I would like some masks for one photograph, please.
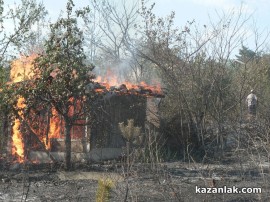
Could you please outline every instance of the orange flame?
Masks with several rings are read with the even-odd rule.
[[[51,144],[50,139],[53,138],[60,138],[60,133],[61,123],[60,118],[55,108],[52,108],[52,117],[50,119],[50,127],[48,137],[48,141],[46,144],[46,137],[43,138],[43,141],[46,147],[46,149],[51,149]]]
[[[32,63],[37,56],[36,54],[33,54],[29,56],[21,56],[20,59],[18,59],[12,62],[11,67],[10,76],[10,80],[14,83],[26,80],[32,79],[35,75]]]
[[[141,89],[146,89],[158,94],[162,92],[160,85],[153,86],[147,85],[144,81],[136,85],[129,82],[120,82],[118,77],[115,75],[113,75],[111,71],[108,71],[106,76],[103,78],[99,75],[94,81],[101,84],[101,89],[95,89],[95,91],[101,93],[107,90],[111,90],[111,87],[119,87],[122,83],[125,89],[126,88],[123,92],[129,93],[134,92],[136,95]],[[10,74],[10,79],[13,83],[31,79],[37,77],[33,68],[33,61],[38,55],[34,54],[30,56],[21,56],[21,58],[12,62],[12,66]],[[65,121],[61,121],[60,116],[57,112],[55,108],[52,108],[52,115],[50,119],[50,126],[47,140],[44,134],[39,133],[43,130],[34,131],[39,135],[40,142],[41,140],[47,149],[51,149],[52,145],[50,140],[53,138],[61,138],[61,127],[62,129]],[[12,139],[13,143],[12,152],[13,155],[18,155],[20,159],[18,160],[23,161],[24,157],[24,145],[22,140],[23,136],[20,130],[21,126],[21,123],[19,119],[15,119],[14,125],[12,129]],[[82,127],[80,128],[75,126],[71,129],[73,130],[72,137],[76,138],[80,137],[80,134],[83,134]],[[74,104],[76,104],[76,108],[70,108],[69,113],[70,117],[74,113],[81,110],[79,101]],[[17,107],[22,110],[25,106],[23,97],[18,99]],[[58,69],[54,69],[56,70],[51,73],[51,76],[56,77]],[[23,114],[21,111],[19,114],[23,120]],[[78,121],[78,123],[83,124],[83,121]],[[27,120],[27,121],[31,122],[31,120]],[[31,123],[29,123],[29,124],[31,128]]]
[[[106,90],[110,90],[111,87],[118,87],[122,84],[124,84],[126,86],[127,90],[132,90],[132,89],[136,90],[140,90],[140,88],[142,88],[150,90],[155,94],[162,94],[162,92],[161,85],[157,82],[155,82],[155,86],[149,85],[145,82],[144,81],[139,83],[140,84],[135,84],[127,81],[123,82],[119,81],[118,77],[115,75],[110,71],[108,71],[105,77],[97,76],[95,80],[94,78],[94,82],[100,83]],[[100,88],[96,89],[95,88],[95,92],[100,92],[100,93],[104,92],[104,89],[98,89]]]
[[[36,54],[34,54],[28,57],[22,55],[20,59],[19,59],[12,62],[11,66],[10,77],[11,82],[16,83],[16,82],[20,82],[24,80],[33,78],[34,74],[32,63],[35,58],[36,58]],[[16,155],[17,154],[19,158],[19,162],[23,162],[24,156],[24,149],[23,136],[20,130],[21,126],[21,122],[17,117],[14,122],[14,124],[12,128],[12,155]],[[22,109],[25,108],[24,99],[23,97],[19,98],[17,103],[17,107],[19,110],[19,115],[23,120],[23,116]]]
[[[22,139],[22,134],[20,130],[21,125],[20,120],[16,118],[12,130],[13,134],[12,138],[13,144],[12,150],[12,154],[15,155],[17,154],[19,157],[19,162],[22,162],[24,158],[24,145]],[[25,106],[24,102],[24,98],[19,98],[17,104],[18,109],[23,109]],[[19,116],[21,116],[22,118],[23,115],[21,111],[19,111]]]

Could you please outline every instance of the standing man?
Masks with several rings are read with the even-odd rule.
[[[257,97],[254,93],[254,90],[251,90],[251,93],[247,96],[246,100],[248,107],[248,111],[249,115],[254,116],[256,116],[256,112],[257,102],[258,102]]]

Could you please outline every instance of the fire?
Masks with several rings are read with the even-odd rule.
[[[119,81],[119,79],[114,75],[110,73],[109,71],[103,79],[101,76],[97,76],[97,78],[93,81],[100,85],[95,88],[95,92],[99,93],[103,93],[107,91],[113,91],[128,94],[149,95],[155,96],[156,95],[163,95],[161,87],[159,83],[156,83],[155,86],[148,85],[147,83],[143,81],[138,84],[134,84],[130,82],[127,81],[123,83]]]
[[[50,119],[50,123],[49,123],[50,125],[48,137],[48,139],[47,141],[45,136],[43,139],[43,141],[46,147],[46,149],[51,149],[51,144],[50,139],[53,138],[60,138],[60,134],[61,122],[60,118],[55,108],[52,108],[52,115]]]
[[[12,62],[11,66],[12,66],[10,73],[10,79],[12,83],[15,83],[31,79],[37,76],[34,71],[32,63],[37,56],[36,54],[33,54],[29,56],[22,56],[18,59]],[[23,135],[20,130],[21,126],[21,124],[20,120],[16,118],[14,122],[14,125],[12,129],[12,139],[13,143],[12,148],[12,154],[15,155],[17,154],[19,157],[19,161],[22,162],[24,157],[24,152]],[[44,137],[40,136],[38,137],[44,144],[47,150],[51,148],[50,142],[50,138],[59,138],[60,136],[60,119],[55,109],[52,109],[52,116],[50,120],[50,127],[49,129],[48,140]],[[24,107],[25,109],[25,104],[23,104],[24,99],[23,98],[19,98],[18,100],[17,107],[22,110]],[[28,123],[31,129],[37,133],[41,130],[36,130],[31,127],[31,125],[30,120]],[[23,115],[20,111],[19,115],[23,120]]]
[[[52,111],[52,116],[50,120],[50,128],[48,137],[51,138],[60,138],[60,119],[58,114],[55,108],[53,108]]]
[[[11,66],[12,66],[10,73],[10,81],[14,83],[19,82],[33,78],[35,75],[33,70],[33,66],[32,64],[34,60],[37,56],[36,54],[33,54],[29,56],[21,56],[20,59],[13,61]]]
[[[32,127],[36,124],[30,122],[34,120],[24,120],[24,119],[22,110],[25,108],[24,99],[22,97],[18,99],[17,108],[20,109],[19,113],[20,119],[16,118],[13,125],[12,130],[12,154],[19,157],[19,161],[22,162],[25,157],[24,152],[25,147],[23,139],[24,138],[22,132],[21,133],[22,124],[19,120],[23,120],[26,122],[34,133],[36,133],[41,143],[43,143],[47,150],[52,149],[51,140],[52,138],[56,138],[56,139],[61,137],[61,129],[64,125],[64,122],[61,117],[57,112],[55,108],[52,108],[51,113],[50,121],[45,123],[49,124],[49,129],[45,130],[46,126],[42,121],[38,121],[38,119],[35,119],[38,127]],[[162,91],[160,85],[151,86],[143,82],[137,84],[133,84],[129,82],[120,82],[117,76],[112,74],[111,72],[107,72],[107,75],[103,78],[99,75],[94,81],[94,91],[98,93],[104,93],[109,91],[118,94],[131,94],[147,96],[162,96]],[[10,74],[10,79],[12,83],[21,82],[27,80],[32,79],[38,76],[34,73],[39,71],[34,71],[32,63],[37,56],[38,55],[34,54],[29,56],[21,56],[20,59],[16,60],[12,62],[12,66]],[[80,134],[83,134],[83,128],[79,126],[73,126],[72,131],[72,138],[81,138]],[[69,115],[72,116],[72,114],[80,112],[82,110],[80,106],[83,99],[80,101],[76,101],[76,107],[69,109]],[[57,74],[59,69],[55,69],[51,74],[54,79]],[[82,120],[77,121],[77,125],[83,125],[84,121],[82,116]],[[77,73],[73,71],[74,75]],[[40,126],[39,123],[43,123]]]
[[[10,79],[12,83],[20,82],[24,80],[30,79],[34,77],[33,67],[32,63],[35,58],[36,58],[36,54],[34,54],[28,57],[26,56],[21,56],[21,58],[12,62],[11,67],[10,75]],[[24,149],[23,136],[20,129],[21,129],[21,123],[20,119],[17,118],[14,120],[14,124],[12,128],[12,155],[16,156],[17,154],[19,158],[19,162],[22,162],[24,158]],[[17,107],[19,110],[19,115],[23,120],[23,114],[22,110],[25,108],[24,99],[25,98],[20,97],[17,102]]]
[[[21,124],[20,120],[16,118],[12,129],[13,134],[12,137],[13,144],[12,151],[12,155],[16,155],[17,154],[19,156],[19,160],[20,162],[23,161],[24,157],[24,145],[22,139],[23,139],[22,134],[20,130]],[[24,102],[24,98],[19,98],[17,104],[18,109],[23,109],[25,106]],[[23,115],[21,111],[19,111],[19,116],[23,117]]]

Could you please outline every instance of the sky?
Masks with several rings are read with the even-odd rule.
[[[179,26],[183,25],[187,20],[191,20],[195,19],[196,22],[201,22],[206,24],[209,20],[209,16],[213,18],[216,17],[215,12],[226,12],[239,9],[242,5],[243,11],[248,15],[252,15],[254,19],[257,23],[260,28],[270,28],[270,21],[267,19],[270,19],[270,0],[243,0],[245,1],[237,0],[150,0],[150,2],[155,2],[154,12],[159,16],[164,16],[168,15],[171,11],[175,11],[176,15],[176,20],[175,24]],[[65,9],[66,1],[64,0],[42,0],[48,10],[50,15],[54,18],[58,16],[60,10]],[[73,0],[78,7],[82,7],[87,5],[90,0]],[[7,0],[4,2],[14,2],[14,0]],[[115,0],[117,1],[121,2],[121,0]]]
[[[222,12],[222,11],[226,12],[233,9],[237,9],[242,6],[245,13],[253,15],[257,22],[260,27],[270,28],[270,22],[267,22],[267,19],[270,19],[270,1],[268,0],[210,0],[151,0],[148,2],[155,2],[155,7],[154,12],[159,16],[165,16],[171,12],[171,11],[175,11],[176,15],[176,24],[180,25],[186,21],[194,19],[199,22],[207,22],[209,16],[215,16],[215,11]],[[61,10],[65,10],[66,0],[36,0],[38,1],[42,1],[45,5],[49,12],[49,14],[52,18],[56,18]],[[73,0],[76,6],[81,7],[85,6],[89,4],[90,0]],[[21,2],[18,0],[4,0],[6,6],[8,5],[12,5],[16,2]],[[123,0],[114,0],[120,2]],[[126,0],[127,2],[133,0]]]
[[[255,49],[256,44],[254,36],[254,31],[257,31],[260,36],[259,39],[259,43],[263,43],[270,31],[270,0],[208,0],[156,0],[155,13],[156,11],[157,15],[165,16],[172,11],[175,11],[176,18],[175,25],[181,27],[188,21],[196,20],[194,21],[201,26],[208,25],[210,20],[215,22],[219,17],[217,16],[229,15],[232,11],[238,12],[242,9],[242,14],[244,18],[251,18],[245,26],[245,29],[249,32],[248,37],[244,45],[245,45],[252,49]],[[270,40],[266,40],[267,44]]]
[[[157,1],[157,7],[156,12],[164,15],[171,10],[175,10],[177,18],[180,22],[186,20],[195,19],[195,21],[208,22],[209,16],[213,18],[215,17],[215,12],[222,12],[222,11],[226,12],[239,9],[241,6],[246,14],[253,14],[255,18],[257,18],[259,22],[265,24],[265,20],[262,19],[269,19],[270,16],[269,11],[270,7],[269,0],[248,0],[244,1],[236,0],[163,0]]]
[[[186,22],[189,21],[195,20],[195,23],[201,25],[209,24],[209,18],[213,21],[217,20],[217,16],[223,13],[228,13],[233,10],[238,11],[241,6],[243,14],[247,16],[251,16],[251,19],[247,29],[250,29],[250,32],[253,32],[255,26],[258,32],[262,34],[262,38],[264,38],[270,30],[270,0],[204,0],[147,0],[155,3],[154,11],[157,16],[161,16],[165,17],[166,15],[170,14],[171,11],[175,11],[175,26],[181,27],[185,26]],[[50,18],[53,20],[57,18],[61,10],[65,10],[66,0],[42,0],[47,9],[49,13]],[[72,0],[78,8],[84,7],[89,4],[90,0]],[[16,2],[21,2],[18,0],[5,0],[5,5],[12,5]],[[253,39],[249,39],[249,46],[253,47],[252,42]],[[113,1],[121,3],[122,0],[115,0]],[[127,2],[133,0],[126,0]]]

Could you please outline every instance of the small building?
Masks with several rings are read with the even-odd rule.
[[[76,156],[83,156],[95,160],[100,159],[91,155],[91,153],[98,157],[104,151],[117,151],[114,156],[121,155],[121,148],[125,146],[125,141],[122,136],[119,127],[119,123],[124,122],[130,119],[134,120],[135,125],[141,127],[143,132],[146,127],[146,122],[151,123],[150,125],[159,128],[156,105],[157,98],[165,97],[160,92],[150,87],[143,85],[134,85],[130,89],[124,84],[117,87],[104,84],[96,82],[89,89],[99,94],[99,98],[93,104],[91,112],[86,116],[76,122],[78,125],[74,125],[71,130],[71,139],[72,137],[71,147],[72,153]],[[47,158],[51,155],[51,159],[58,159],[60,160],[64,158],[65,145],[64,140],[64,120],[57,113],[55,109],[46,107],[34,112],[22,119],[15,119],[6,114],[2,130],[2,134],[6,134],[6,142],[7,144],[5,153],[11,155],[14,160],[22,160],[26,159],[39,161]],[[29,73],[30,64],[28,59],[23,62],[17,61],[13,62],[16,68],[12,68],[11,75],[11,79],[15,82],[23,82],[25,78],[24,74],[25,72],[32,77],[31,72]],[[19,105],[22,100],[18,100]],[[84,124],[89,121],[89,124]]]

